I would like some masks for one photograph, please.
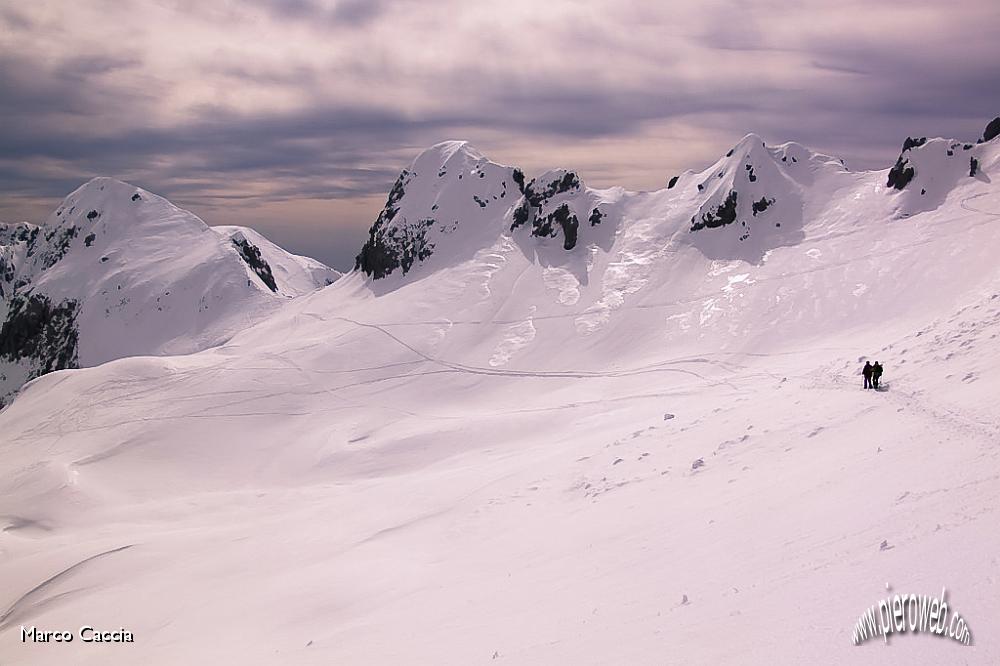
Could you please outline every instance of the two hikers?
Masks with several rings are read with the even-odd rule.
[[[864,379],[864,388],[878,390],[880,379],[883,373],[883,367],[877,360],[873,365],[869,362],[867,360],[862,372]]]

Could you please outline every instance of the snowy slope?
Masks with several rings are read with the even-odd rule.
[[[211,229],[194,215],[149,192],[110,178],[95,178],[71,193],[42,226],[8,224],[0,229],[0,285],[5,301],[0,336],[0,371],[7,379],[0,383],[0,398],[19,387],[26,379],[54,368],[96,365],[123,356],[188,353],[219,343],[275,310],[287,300],[332,282],[339,274],[313,260],[288,254],[250,230],[233,227]]]
[[[916,175],[901,191],[888,184],[889,170],[857,173],[793,143],[768,148],[750,134],[727,157],[659,192],[593,191],[572,171],[553,171],[510,189],[515,169],[491,164],[465,144],[437,145],[404,172],[354,272],[326,289],[302,296],[218,347],[187,356],[123,359],[82,371],[55,372],[33,381],[1,415],[0,643],[10,663],[331,663],[680,663],[996,663],[1000,652],[989,632],[1000,620],[997,509],[1000,492],[1000,419],[994,403],[1000,377],[1000,190],[996,186],[1000,140],[974,146],[981,172],[960,178],[910,147]],[[969,621],[976,645],[964,648],[941,638],[895,636],[890,645],[851,646],[851,628],[860,613],[884,595],[887,581],[898,592],[940,593]],[[134,646],[20,645],[20,625],[74,628],[84,623],[135,631]],[[861,391],[862,359],[875,357],[887,366],[883,392]],[[908,209],[912,183],[946,183],[936,204]],[[419,223],[441,210],[458,226]],[[566,225],[576,217],[576,243],[567,243]],[[735,191],[734,215],[718,210]]]
[[[254,254],[254,247],[261,257],[261,271],[267,276],[268,268],[274,283],[274,293],[289,297],[296,297],[330,284],[340,276],[339,272],[312,258],[289,253],[270,241],[258,232],[250,228],[228,225],[218,225],[209,228],[227,243],[233,246],[256,278],[270,288],[266,280],[254,270],[254,261],[248,260],[246,255]],[[263,269],[263,264],[267,264],[267,269]]]

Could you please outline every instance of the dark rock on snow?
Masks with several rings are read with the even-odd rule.
[[[895,164],[890,170],[888,175],[887,186],[892,187],[900,191],[911,181],[915,174],[914,168],[910,166],[908,160],[904,160],[901,155],[897,160]]]
[[[990,121],[985,129],[982,139],[984,142],[989,141],[998,136],[1000,136],[1000,117],[997,117]]]
[[[277,292],[277,286],[271,269],[267,261],[263,259],[259,248],[248,240],[244,238],[233,238],[232,241],[241,256],[251,269],[265,284],[273,292]]]
[[[732,189],[724,202],[717,207],[715,211],[710,211],[703,214],[700,221],[693,223],[690,231],[697,231],[704,228],[715,228],[727,225],[736,221],[737,196],[737,191]]]
[[[7,318],[0,328],[0,359],[14,362],[30,360],[35,369],[32,376],[36,377],[55,370],[78,367],[77,351],[78,333],[75,321],[78,311],[78,303],[72,299],[54,305],[47,296],[29,293],[13,295]]]

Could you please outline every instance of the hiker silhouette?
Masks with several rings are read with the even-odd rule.
[[[877,360],[872,367],[872,386],[875,390],[879,390],[880,379],[883,373],[883,366]]]
[[[862,372],[864,379],[864,389],[869,389],[873,387],[872,378],[874,369],[870,362],[867,360]]]

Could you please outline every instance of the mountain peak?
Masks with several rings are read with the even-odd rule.
[[[397,271],[404,275],[419,263],[439,254],[441,247],[448,245],[448,256],[460,258],[498,237],[503,227],[497,221],[519,196],[524,179],[521,170],[490,161],[466,141],[445,141],[425,150],[400,174],[392,188],[383,209],[369,231],[369,238],[356,259],[356,267],[377,280]]]
[[[78,190],[94,187],[133,187],[132,185],[124,181],[108,176],[94,176],[78,188]]]
[[[846,170],[843,160],[817,152],[797,142],[791,141],[769,146],[762,137],[755,133],[748,133],[726,154],[725,159],[736,159],[751,158],[760,161],[768,157],[775,162],[779,162],[782,166],[787,168],[796,165],[810,165],[815,168],[830,166],[837,170]]]
[[[94,365],[125,356],[193,352],[228,339],[235,331],[273,311],[284,300],[326,285],[339,274],[318,262],[288,254],[253,231],[235,227],[210,229],[200,218],[151,193],[114,178],[92,178],[67,196],[43,225],[0,225],[0,365],[0,402],[34,376],[62,368]]]
[[[456,171],[463,169],[472,170],[479,164],[490,161],[484,155],[467,141],[451,140],[438,143],[422,151],[412,162],[409,171],[416,173],[438,169],[450,169]]]
[[[109,176],[98,176],[90,179],[65,197],[63,208],[69,201],[71,206],[75,203],[80,203],[106,201],[122,198],[130,199],[135,193],[143,194],[141,189],[127,182]]]
[[[465,140],[445,140],[433,145],[420,153],[420,156],[429,155],[439,155],[442,162],[447,161],[457,155],[463,155],[472,157],[475,159],[483,159],[483,154],[469,142]]]
[[[142,206],[145,202],[154,201],[158,204],[157,208],[167,207],[172,210],[179,210],[163,198],[151,194],[131,184],[111,177],[100,176],[92,178],[65,197],[62,202],[48,219],[48,225],[56,227],[75,227],[79,230],[95,226],[99,221],[106,230],[109,224],[116,226],[120,224],[134,224],[151,216],[156,217],[160,211],[151,211]],[[191,213],[186,214],[203,225],[202,221]]]
[[[756,147],[764,148],[766,144],[762,137],[756,133],[750,132],[740,139],[734,147],[734,151],[746,150],[750,150]]]

